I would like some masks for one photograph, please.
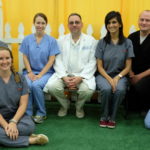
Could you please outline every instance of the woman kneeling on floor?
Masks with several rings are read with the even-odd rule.
[[[1,92],[0,101],[0,145],[11,147],[22,147],[27,146],[30,144],[40,144],[40,145],[48,143],[48,137],[42,134],[37,134],[39,135],[32,134],[34,130],[35,126],[35,125],[30,116],[26,115],[25,113],[28,102],[28,97],[29,89],[26,82],[25,78],[14,71],[13,64],[13,58],[12,53],[9,49],[8,47],[0,47],[0,94]]]

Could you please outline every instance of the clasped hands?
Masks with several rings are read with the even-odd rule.
[[[30,80],[34,81],[39,79],[43,76],[42,75],[38,74],[37,75],[32,72],[31,72],[27,74],[29,75],[28,76]]]
[[[16,140],[18,138],[19,132],[17,128],[17,125],[15,123],[11,122],[9,123],[8,123],[4,129],[5,129],[5,132],[8,137],[12,140]]]
[[[83,78],[78,76],[71,76],[73,77],[66,76],[68,77],[64,77],[62,78],[65,83],[67,88],[70,90],[77,90],[78,88],[78,84],[81,83]]]

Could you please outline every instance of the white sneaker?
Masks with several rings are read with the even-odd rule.
[[[35,139],[34,144],[43,145],[48,143],[49,141],[48,137],[46,135],[42,134],[33,134],[32,133],[31,138],[34,138]]]
[[[85,115],[84,110],[82,109],[76,109],[76,117],[79,118],[83,118]]]
[[[58,115],[59,117],[63,117],[67,115],[67,113],[68,109],[66,108],[61,107],[59,111],[58,110]]]

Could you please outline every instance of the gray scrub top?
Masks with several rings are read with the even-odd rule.
[[[131,40],[127,39],[121,44],[116,44],[116,45],[112,43],[106,43],[104,39],[103,39],[99,41],[96,50],[95,57],[102,60],[103,62],[103,66],[105,70],[107,73],[108,74],[113,77],[114,76],[115,76],[122,71],[125,67],[125,63],[128,58],[134,57],[133,47],[132,44]]]
[[[20,74],[21,80],[20,84],[15,82],[13,73],[12,73],[8,82],[9,83],[5,83],[0,76],[0,114],[6,119],[11,119],[11,117],[13,117],[17,110],[19,105],[20,99],[21,96],[26,94],[29,93],[29,89],[25,78],[21,75]]]

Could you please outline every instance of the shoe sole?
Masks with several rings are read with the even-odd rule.
[[[104,128],[108,126],[105,125],[99,125],[99,126]]]
[[[107,126],[108,128],[113,129],[116,127],[114,126]]]

